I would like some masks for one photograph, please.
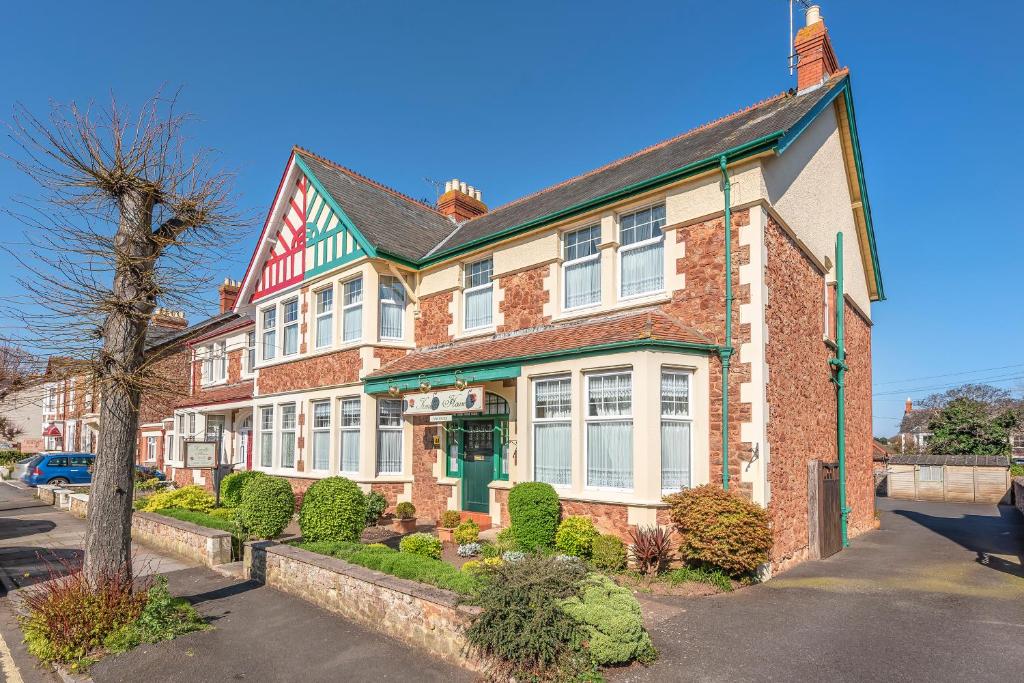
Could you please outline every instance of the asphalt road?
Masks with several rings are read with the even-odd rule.
[[[632,667],[612,673],[613,681],[1024,681],[1024,661],[1021,657],[1024,629],[1024,523],[1015,507],[935,503],[878,499],[882,528],[854,539],[850,548],[824,561],[808,562],[762,585],[710,598],[643,598],[650,629],[661,656],[650,669]]]

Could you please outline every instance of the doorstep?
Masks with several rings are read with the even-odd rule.
[[[481,531],[489,530],[492,526],[491,517],[489,513],[466,511],[460,511],[460,519],[464,522],[468,520],[474,521],[478,526]]]

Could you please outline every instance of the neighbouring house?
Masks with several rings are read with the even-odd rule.
[[[887,495],[892,498],[957,502],[1009,502],[1010,481],[1009,466],[1006,456],[986,455],[893,454],[888,457]]]
[[[56,356],[49,358],[41,387],[42,393],[42,421],[41,430],[43,451],[95,452],[96,440],[98,432],[99,393],[94,379],[84,363],[71,358]]]
[[[18,432],[10,442],[9,446],[24,453],[36,453],[44,449],[44,439],[41,435],[40,424],[40,415],[46,395],[46,383],[43,377],[35,376],[29,378],[16,388],[0,397],[0,416],[6,417],[10,423]],[[0,450],[8,446],[0,435]]]
[[[899,433],[893,438],[897,443],[899,452],[906,454],[921,454],[926,452],[932,435],[930,423],[933,418],[938,413],[938,409],[930,408],[923,409],[914,407],[912,399],[908,397],[905,404],[905,412],[900,424]],[[1024,458],[1024,425],[1020,425],[1009,433],[1009,455],[1014,458]]]
[[[775,538],[773,567],[782,569],[809,557],[808,460],[845,461],[849,535],[875,527],[871,418],[871,305],[884,297],[856,126],[850,73],[840,69],[825,26],[815,7],[793,45],[799,60],[795,89],[493,210],[477,188],[453,179],[435,205],[428,205],[303,148],[293,148],[243,279],[221,327],[191,341],[191,397],[151,423],[152,457],[174,465],[187,438],[221,438],[229,462],[288,478],[299,497],[318,478],[341,474],[395,502],[413,501],[422,520],[436,520],[447,508],[470,512],[506,526],[508,490],[517,482],[546,481],[558,490],[565,514],[587,515],[604,531],[625,535],[634,525],[667,523],[663,494],[706,483],[734,489],[770,510]]]

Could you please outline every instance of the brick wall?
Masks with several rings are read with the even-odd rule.
[[[428,422],[428,416],[412,417],[413,431],[413,440],[412,467],[414,480],[412,490],[412,502],[416,506],[418,519],[422,521],[437,521],[447,508],[447,502],[452,493],[452,486],[440,484],[434,474],[433,467],[439,453],[433,444],[433,437],[439,433],[439,427]]]
[[[189,382],[190,370],[189,351],[181,351],[172,354],[156,363],[153,368],[151,376],[141,397],[139,420],[141,424],[158,422],[173,415],[175,404],[188,397],[190,386]]]
[[[543,316],[543,307],[550,299],[550,292],[544,288],[543,280],[550,272],[551,264],[499,277],[498,282],[503,297],[499,305],[499,309],[503,315],[504,323],[497,328],[498,333],[531,328],[543,325],[550,322],[550,316]]]
[[[405,485],[401,483],[375,483],[371,485],[371,490],[384,496],[387,502],[387,507],[385,512],[394,512],[398,497],[404,493]]]
[[[453,292],[450,291],[420,298],[420,314],[415,323],[416,344],[421,347],[435,345],[451,341],[449,326],[453,323],[453,319],[450,308],[453,300]]]
[[[264,368],[259,371],[258,389],[260,396],[282,392],[352,383],[358,381],[362,365],[359,349],[351,349],[297,360]]]

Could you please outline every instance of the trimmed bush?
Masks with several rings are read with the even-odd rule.
[[[592,553],[593,542],[599,535],[590,519],[582,516],[571,516],[564,519],[559,526],[555,538],[555,546],[558,551],[565,554],[588,559]]]
[[[510,491],[508,500],[511,534],[520,548],[527,551],[539,548],[550,548],[554,543],[560,515],[560,507],[558,495],[550,484],[538,482],[526,482],[515,485]]]
[[[439,539],[427,533],[420,532],[411,534],[402,538],[399,546],[401,552],[431,558],[436,560],[440,560],[442,551],[442,544]]]
[[[461,522],[461,516],[458,510],[446,510],[442,515],[440,522],[441,528],[454,529],[460,526]]]
[[[242,496],[242,491],[247,484],[255,479],[268,476],[264,472],[252,470],[230,473],[221,480],[220,490],[221,504],[225,507],[237,507],[241,504]]]
[[[648,633],[643,626],[640,605],[629,589],[620,587],[603,575],[591,574],[586,582],[580,595],[561,602],[562,609],[581,624],[586,634],[587,649],[595,665],[602,666],[627,663],[632,661],[651,662],[657,655]]]
[[[591,560],[596,568],[606,571],[619,571],[625,568],[627,559],[625,543],[615,535],[603,534],[593,540]]]
[[[727,491],[712,485],[705,485],[666,496],[665,501],[671,505],[671,517],[680,535],[679,551],[686,561],[699,567],[718,568],[733,577],[753,572],[763,563],[768,561],[772,540],[768,514],[765,509],[733,492]]]
[[[416,507],[410,502],[406,501],[397,504],[395,514],[400,519],[411,519],[415,517],[416,511]]]
[[[173,508],[203,512],[208,512],[215,506],[214,496],[198,485],[191,485],[180,489],[163,491],[144,498],[145,502],[140,509],[149,512],[153,512],[164,509]]]
[[[477,542],[479,536],[479,527],[475,521],[470,519],[458,525],[453,534],[455,542],[461,545]]]
[[[387,500],[383,495],[375,491],[371,491],[366,497],[366,526],[372,526],[377,524],[380,518],[384,513],[387,507]]]
[[[303,498],[299,516],[299,524],[303,538],[311,542],[328,540],[353,542],[358,540],[365,526],[368,514],[366,497],[357,484],[344,477],[328,477],[318,481],[309,487]]]
[[[291,519],[294,512],[295,499],[290,483],[282,478],[270,476],[253,478],[243,487],[241,504],[238,508],[242,524],[246,531],[259,538],[273,538],[280,534]]]

